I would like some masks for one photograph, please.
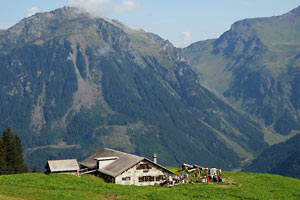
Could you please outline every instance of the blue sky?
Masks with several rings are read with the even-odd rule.
[[[219,37],[224,32],[229,29],[231,24],[238,20],[256,17],[264,17],[278,15],[285,13],[296,7],[300,6],[300,0],[208,0],[114,0],[0,0],[1,4],[0,11],[0,28],[7,28],[13,25],[25,17],[29,16],[37,12],[43,12],[50,11],[63,6],[77,6],[84,10],[89,11],[94,15],[116,19],[124,23],[133,28],[142,29],[146,31],[155,33],[166,39],[170,40],[175,46],[182,47],[186,46],[192,42]]]

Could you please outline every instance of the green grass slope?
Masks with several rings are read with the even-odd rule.
[[[0,176],[0,199],[28,199],[32,200],[37,199],[123,199],[300,199],[300,180],[278,176],[278,175],[244,173],[230,172],[225,172],[224,177],[227,183],[214,184],[210,185],[204,184],[183,185],[171,187],[152,186],[146,187],[116,185],[111,183],[106,183],[92,176],[85,176],[77,177],[69,175],[49,175],[34,173],[36,174],[24,174],[4,176]]]

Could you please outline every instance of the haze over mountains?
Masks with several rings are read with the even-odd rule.
[[[5,129],[9,124],[15,133],[21,137],[26,153],[26,159],[32,165],[43,165],[47,159],[83,158],[103,147],[109,147],[150,157],[155,151],[158,155],[160,164],[179,165],[183,162],[196,163],[206,166],[230,169],[240,168],[245,161],[255,158],[270,145],[284,140],[293,135],[300,129],[298,112],[299,96],[298,87],[299,45],[300,17],[299,8],[279,17],[243,20],[234,24],[231,29],[218,39],[195,43],[184,49],[177,49],[169,42],[154,34],[132,29],[117,21],[104,18],[92,18],[71,8],[66,7],[47,13],[40,13],[25,19],[9,29],[0,32],[0,72],[1,90],[0,107],[1,111],[0,128]],[[222,95],[227,98],[226,103]]]

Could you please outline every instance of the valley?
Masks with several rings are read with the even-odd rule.
[[[26,161],[30,167],[44,165],[47,160],[73,158],[80,160],[102,148],[107,147],[149,157],[156,151],[163,165],[178,166],[185,162],[217,167],[229,170],[277,173],[283,164],[278,163],[267,170],[260,168],[271,163],[253,167],[273,148],[279,148],[287,142],[294,141],[298,145],[297,137],[300,131],[299,102],[300,7],[280,16],[239,20],[218,38],[194,43],[183,49],[174,47],[170,42],[155,34],[133,29],[118,21],[100,17],[91,18],[88,14],[69,7],[63,7],[50,12],[38,13],[22,20],[13,26],[0,32],[0,108],[3,113],[0,117],[0,128],[4,129],[10,126],[22,140]],[[293,169],[298,169],[298,153],[294,151],[285,153],[287,159],[293,159],[291,171],[280,174],[291,176]]]

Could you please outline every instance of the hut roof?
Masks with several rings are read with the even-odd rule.
[[[50,172],[56,172],[71,171],[75,171],[79,170],[79,166],[76,159],[68,159],[66,160],[49,160],[47,163],[46,168],[48,165]]]
[[[98,170],[102,173],[115,177],[132,167],[138,163],[143,160],[146,160],[169,172],[169,173],[173,173],[172,172],[161,166],[144,157],[137,156],[132,154],[126,153],[111,149],[105,148],[89,157],[80,163],[82,165],[89,168],[89,169],[93,169],[97,167],[97,163],[96,159],[98,158],[111,157],[115,157],[119,158],[117,159],[113,162],[105,167]]]

